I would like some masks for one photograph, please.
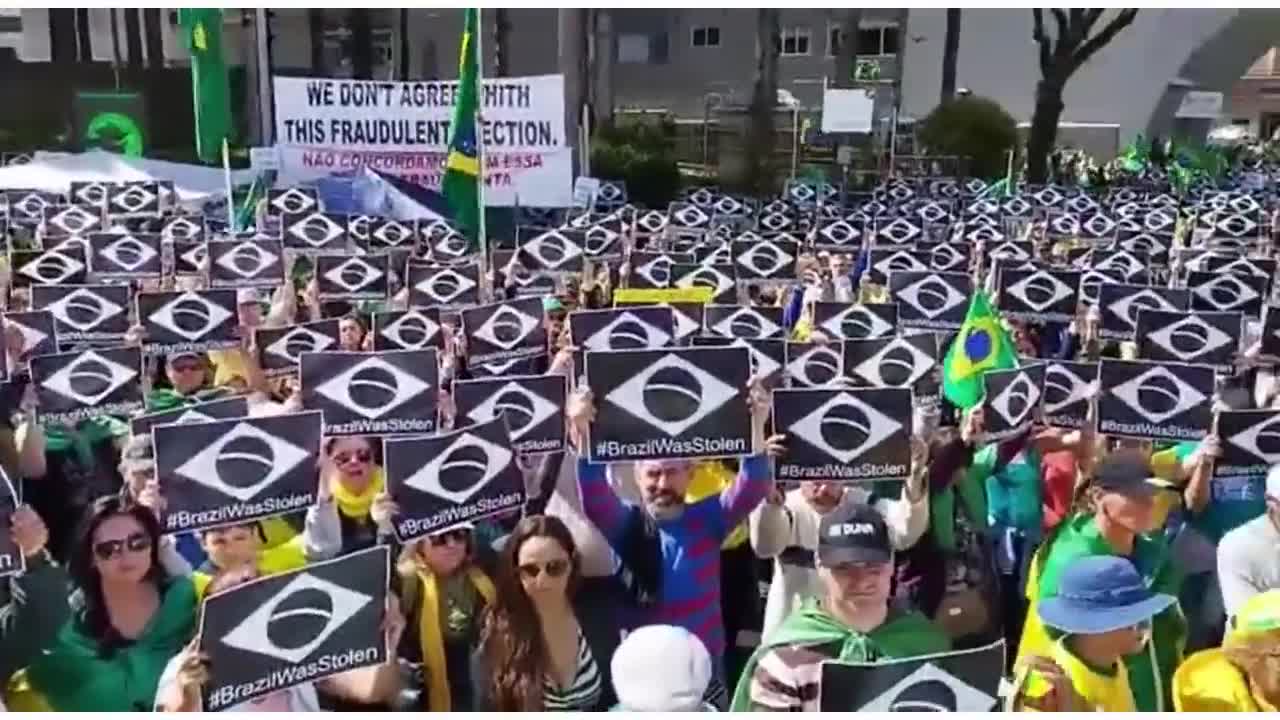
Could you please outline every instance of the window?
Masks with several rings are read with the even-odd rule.
[[[637,64],[665,64],[668,60],[668,53],[667,34],[663,32],[653,34],[635,33],[628,33],[619,35],[617,45],[617,59],[618,63]]]
[[[692,47],[720,47],[720,31],[719,27],[709,26],[707,27],[696,27],[692,28]]]
[[[778,46],[778,53],[782,56],[806,56],[810,54],[811,34],[808,27],[788,27],[782,29]]]
[[[843,31],[840,25],[833,24],[828,26],[827,53],[827,57],[835,57],[839,54],[843,39]]]
[[[856,50],[858,55],[893,55],[897,53],[898,47],[898,26],[859,27],[858,44]]]

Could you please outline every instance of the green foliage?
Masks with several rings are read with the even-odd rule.
[[[970,174],[985,179],[1004,177],[1007,169],[1007,152],[1015,147],[1017,140],[1016,121],[996,102],[985,97],[967,96],[950,100],[940,105],[924,120],[919,131],[919,138],[930,154],[966,157],[970,159]]]
[[[657,123],[640,121],[600,127],[592,140],[591,155],[591,175],[604,179],[626,181],[629,200],[654,208],[663,208],[677,196],[681,183],[681,178],[676,158],[674,141],[675,131],[674,124],[665,119]]]

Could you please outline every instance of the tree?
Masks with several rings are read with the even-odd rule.
[[[409,30],[409,8],[400,8],[398,16],[398,34],[397,50],[398,66],[398,78],[402,81],[408,81],[410,74],[409,49],[410,45],[408,36]]]
[[[1038,47],[1041,78],[1036,85],[1035,106],[1027,146],[1027,176],[1030,183],[1045,183],[1048,176],[1048,158],[1054,146],[1059,121],[1064,108],[1063,96],[1067,82],[1091,57],[1108,44],[1135,19],[1138,9],[1121,9],[1096,33],[1092,32],[1104,13],[1105,9],[1070,9],[1050,8],[1057,28],[1053,38],[1046,30],[1043,9],[1033,9],[1033,37]]]
[[[746,181],[751,191],[763,195],[772,191],[772,168],[773,152],[776,140],[774,117],[777,100],[777,75],[780,34],[780,15],[777,9],[757,8],[756,39],[756,68],[748,121],[747,174]]]
[[[837,88],[852,88],[855,83],[858,33],[862,12],[862,8],[851,8],[844,11],[841,18],[839,37],[835,63],[836,75],[833,85]]]
[[[310,44],[311,70],[312,74],[319,76],[325,75],[324,45],[325,31],[325,23],[324,10],[317,8],[307,8],[308,29]]]
[[[509,10],[505,8],[495,8],[493,12],[494,24],[494,76],[503,77],[510,75],[510,48],[511,28]]]
[[[957,86],[957,73],[959,42],[961,29],[962,10],[958,8],[947,8],[946,13],[946,25],[942,65],[942,78],[940,98],[940,103],[945,103],[955,97]]]
[[[373,69],[372,21],[370,9],[357,9],[349,10],[347,21],[350,45],[350,55],[353,79],[372,79]]]

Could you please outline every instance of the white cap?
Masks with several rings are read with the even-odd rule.
[[[652,625],[639,628],[628,635],[615,652],[611,662],[612,680],[621,710],[640,712],[696,711],[702,709],[704,695],[712,679],[712,660],[703,643],[694,635],[683,628],[667,625]]]
[[[1265,494],[1270,497],[1280,501],[1280,465],[1271,468],[1266,478]]]

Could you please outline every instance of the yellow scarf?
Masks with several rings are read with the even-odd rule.
[[[375,496],[382,491],[385,485],[385,474],[382,468],[375,466],[369,483],[364,492],[357,494],[347,489],[340,480],[335,478],[330,484],[332,493],[340,514],[352,519],[365,520],[369,518],[369,513]]]
[[[421,644],[423,665],[427,686],[428,710],[432,712],[448,712],[451,708],[451,694],[445,658],[443,636],[440,620],[439,589],[435,574],[420,569],[417,574],[421,582],[422,599],[419,620],[419,639]],[[466,571],[468,580],[472,583],[487,605],[492,605],[496,596],[496,590],[491,580],[478,568],[472,567]]]

